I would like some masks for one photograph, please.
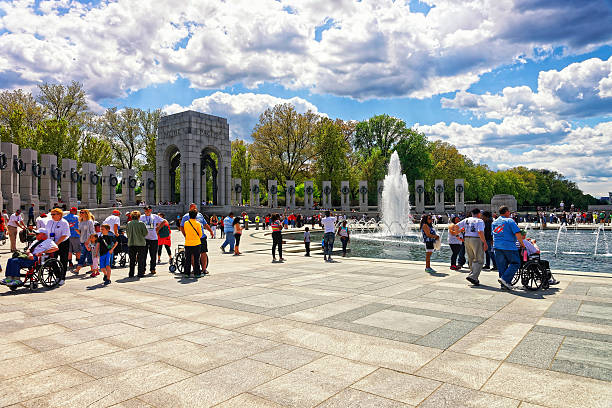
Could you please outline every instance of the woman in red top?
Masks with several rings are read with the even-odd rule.
[[[163,213],[159,213],[158,216],[163,219],[161,226],[158,232],[158,258],[157,263],[160,263],[162,250],[164,246],[169,257],[169,261],[172,262],[171,243],[171,235],[170,226]]]
[[[280,263],[285,260],[282,256],[282,224],[280,221],[280,214],[274,214],[271,219],[272,235],[273,243],[272,248],[273,262],[276,262],[275,251],[276,253],[276,247],[278,247],[279,259]]]

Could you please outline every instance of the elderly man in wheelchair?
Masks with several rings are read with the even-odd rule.
[[[61,271],[61,266],[55,257],[47,259],[48,255],[58,251],[58,247],[53,240],[49,239],[49,234],[46,228],[39,228],[36,234],[36,240],[29,248],[26,252],[15,252],[12,257],[7,262],[5,273],[6,277],[0,283],[7,286],[12,290],[23,285],[29,284],[31,290],[36,288],[39,282],[47,287],[53,287],[58,283],[59,275]],[[26,270],[25,275],[21,273],[22,268]],[[24,277],[23,282],[20,277]]]
[[[522,283],[527,289],[536,290],[540,288],[546,289],[551,285],[555,285],[559,283],[553,276],[550,270],[550,266],[548,260],[543,260],[540,256],[541,252],[537,244],[535,239],[526,238],[527,234],[525,230],[521,230],[521,234],[523,239],[524,249],[520,249],[521,261],[521,265],[519,270],[515,275],[512,284],[516,284],[520,278]]]

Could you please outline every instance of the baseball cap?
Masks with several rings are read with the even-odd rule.
[[[79,210],[75,207],[71,207],[70,210],[71,211],[77,211]]]
[[[118,210],[114,210],[113,209],[112,214],[116,215],[120,215],[120,211]]]

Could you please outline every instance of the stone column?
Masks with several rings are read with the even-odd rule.
[[[331,181],[323,181],[322,184],[322,207],[325,209],[331,209],[331,201],[332,195],[331,197],[332,192],[331,187]]]
[[[268,180],[268,207],[270,207],[274,208],[278,207],[278,190],[277,181],[275,180]]]
[[[291,209],[295,209],[295,198],[296,194],[295,187],[295,181],[291,180],[287,180],[286,183],[286,190],[285,194],[286,198],[286,206]]]
[[[7,161],[7,167],[2,171],[1,178],[1,183],[2,195],[6,204],[7,210],[10,214],[11,213],[20,208],[21,203],[20,198],[20,175],[16,170],[15,163],[22,163],[19,158],[19,146],[12,143],[5,142],[1,143],[1,151],[6,155]]]
[[[62,163],[61,190],[60,190],[62,202],[69,208],[77,205],[77,188],[79,176],[76,166],[77,166],[76,160],[63,158]]]
[[[379,213],[382,211],[382,204],[383,198],[382,200],[384,188],[384,180],[379,180],[377,183],[377,206]]]
[[[39,211],[38,179],[41,173],[40,167],[38,164],[38,156],[36,151],[31,149],[22,149],[21,154],[21,159],[25,167],[20,179],[20,191],[21,199],[28,208],[32,204],[34,204],[35,217]]]
[[[230,194],[229,194],[231,187],[232,189],[231,180],[231,169],[229,165],[228,165],[224,167],[225,179],[225,201],[224,205],[228,206],[231,205]],[[231,161],[231,158],[226,159]]]
[[[101,181],[97,173],[97,168],[95,163],[82,163],[81,206],[87,208],[91,209],[97,207],[97,191],[96,187]]]
[[[202,168],[200,169],[201,179],[201,201],[203,201],[208,204],[207,195],[207,172],[206,168]]]
[[[461,213],[465,212],[464,190],[464,179],[455,179],[455,211]]]
[[[41,154],[41,162],[42,170],[40,192],[40,205],[44,207],[44,209],[48,211],[53,208],[58,201],[57,192],[58,194],[58,180],[62,177],[57,167],[57,158],[55,155],[45,154]]]
[[[121,196],[122,200],[122,204],[125,206],[132,206],[136,204],[135,191],[137,184],[136,173],[134,169],[122,169],[122,181],[121,179],[122,186],[122,192]]]
[[[116,171],[115,167],[111,166],[103,166],[102,171],[102,195],[101,206],[106,208],[111,207],[116,203],[116,187],[118,180],[116,175]]]
[[[418,215],[422,214],[425,210],[425,195],[424,180],[415,180],[415,210]]]
[[[148,205],[152,205],[155,204],[155,197],[156,187],[155,176],[152,171],[143,171],[142,174],[142,193],[141,193],[143,201]]]
[[[347,181],[341,181],[340,193],[341,199],[341,205],[342,211],[350,211],[350,189],[349,182]]]
[[[250,179],[250,199],[249,203],[251,207],[256,206],[260,206],[260,193],[259,180],[257,179]]]
[[[359,184],[359,204],[360,212],[367,212],[368,210],[368,186],[367,181],[360,181]]]
[[[445,209],[444,204],[444,181],[441,179],[436,179],[435,182],[434,194],[435,196],[435,213],[440,214],[444,213]]]
[[[314,189],[314,185],[313,181],[305,181],[304,184],[304,208],[307,209],[312,209],[314,204],[313,199]]]
[[[241,178],[235,178],[234,177],[232,186],[233,196],[233,205],[241,205],[242,203],[242,182]]]

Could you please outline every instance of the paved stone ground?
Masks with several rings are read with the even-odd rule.
[[[500,291],[493,272],[483,272],[481,288],[468,288],[464,273],[451,271],[439,264],[437,275],[426,274],[419,263],[343,258],[332,264],[324,263],[320,256],[305,258],[301,252],[287,253],[287,262],[272,265],[267,238],[252,230],[243,240],[244,257],[219,254],[220,240],[209,240],[212,275],[195,280],[169,274],[167,262],[159,267],[157,276],[129,282],[126,269],[113,270],[113,284],[103,288],[99,279],[73,275],[62,288],[31,293],[24,289],[12,293],[0,286],[0,406],[25,407],[330,407],[597,407],[612,407],[612,275],[558,273],[559,287],[538,293]]]

